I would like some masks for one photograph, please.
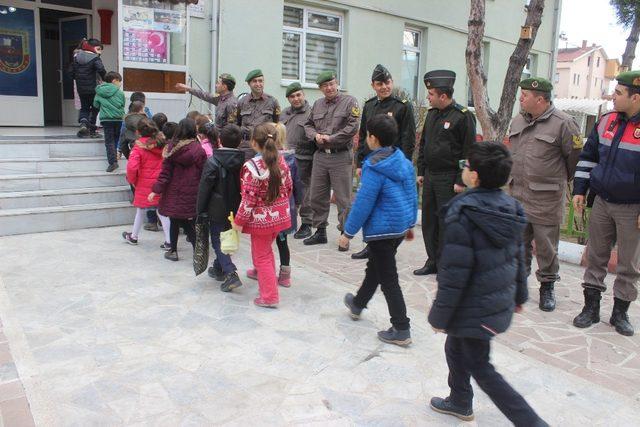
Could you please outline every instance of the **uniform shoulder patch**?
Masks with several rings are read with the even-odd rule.
[[[584,144],[583,142],[583,138],[579,135],[572,135],[573,146],[572,144],[573,149],[582,149]]]
[[[454,106],[454,108],[462,112],[462,113],[466,113],[468,110],[467,108],[457,103],[455,103]]]
[[[281,113],[281,111],[279,107],[275,107],[274,112],[275,115],[280,115]]]
[[[357,106],[353,106],[351,110],[351,115],[355,117],[359,117],[360,115],[360,110]]]
[[[403,99],[400,101],[404,104],[405,104],[409,101],[407,99]]]

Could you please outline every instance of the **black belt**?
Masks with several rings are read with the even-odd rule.
[[[318,149],[318,150],[327,154],[333,154],[342,152],[347,151],[350,149],[348,148],[337,148],[335,149]]]

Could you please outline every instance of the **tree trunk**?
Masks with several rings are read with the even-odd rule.
[[[468,74],[477,118],[480,123],[485,140],[503,141],[510,124],[518,85],[531,48],[535,40],[544,8],[544,0],[530,0],[524,26],[532,27],[531,39],[520,38],[510,58],[506,75],[504,81],[500,104],[497,112],[491,109],[489,102],[486,86],[487,77],[482,62],[482,40],[484,35],[485,19],[485,0],[471,0],[470,15],[468,26],[469,30],[467,47],[465,52]]]
[[[636,14],[631,28],[629,36],[626,40],[626,45],[625,50],[622,56],[621,71],[630,71],[635,57],[635,53],[639,38],[640,28],[640,15]]]

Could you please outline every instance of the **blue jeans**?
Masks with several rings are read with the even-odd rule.
[[[120,134],[121,121],[103,121],[102,124],[104,132],[104,137],[107,156],[109,164],[117,163],[117,159],[116,148],[119,138]]]
[[[220,233],[224,231],[228,228],[225,224],[216,223],[212,221],[210,223],[210,235],[212,247],[216,255],[216,258],[213,263],[214,267],[219,267],[225,275],[236,271],[237,268],[232,261],[230,255],[224,254],[221,250]]]

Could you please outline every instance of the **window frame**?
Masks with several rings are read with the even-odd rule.
[[[344,53],[344,23],[345,17],[343,13],[319,9],[296,4],[284,3],[283,8],[283,17],[281,34],[290,33],[300,35],[300,44],[298,53],[299,57],[299,79],[291,79],[281,76],[281,85],[286,86],[294,82],[299,82],[303,88],[317,88],[315,82],[305,82],[306,70],[306,50],[307,34],[332,37],[340,40],[339,70],[337,72],[337,77],[340,88],[343,86]],[[339,31],[337,32],[308,27],[308,15],[313,13],[336,18],[339,24]],[[302,23],[302,27],[294,27],[286,26],[284,22],[284,7],[288,7],[302,10],[303,16]],[[281,74],[284,60],[282,57],[281,66]]]
[[[420,75],[422,56],[423,30],[409,25],[405,25],[403,29],[402,35],[401,50],[401,60],[403,60],[402,56],[405,51],[413,52],[417,54],[418,58],[417,65],[417,75],[418,79],[416,83],[415,92],[415,97],[414,102],[418,102],[420,98]],[[414,33],[418,35],[418,41],[417,46],[404,45],[404,33],[408,31]]]

